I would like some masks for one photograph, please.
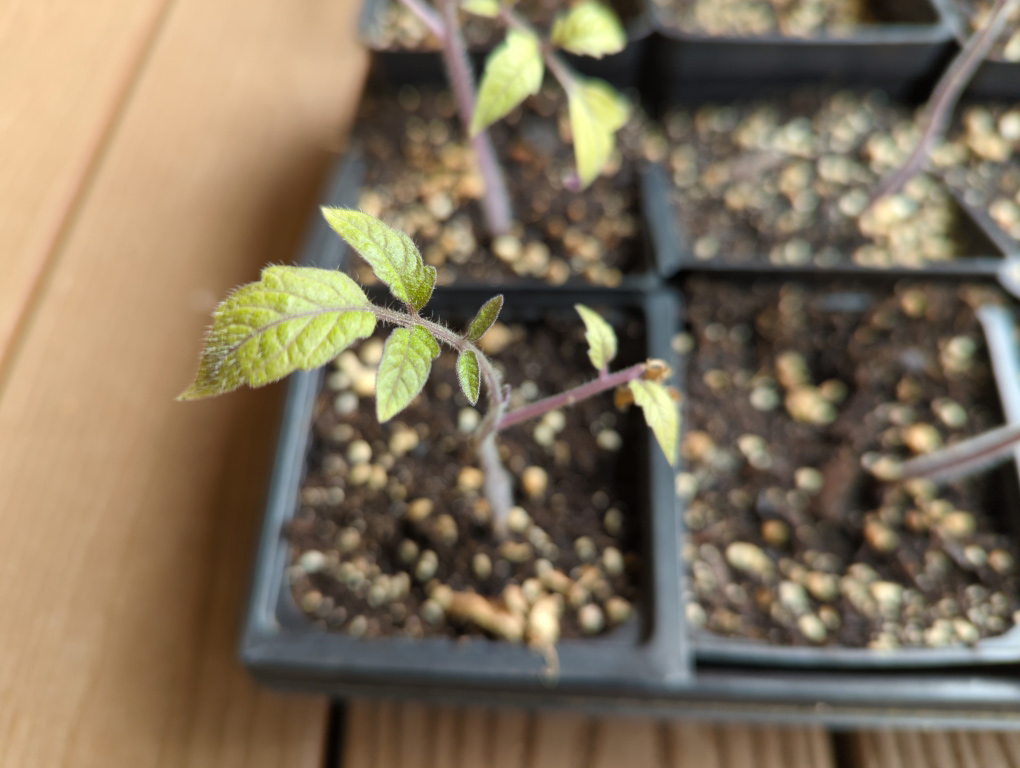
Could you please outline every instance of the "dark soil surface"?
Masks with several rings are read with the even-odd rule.
[[[1002,423],[990,363],[974,310],[982,301],[999,299],[989,287],[924,284],[898,284],[894,293],[829,283],[813,291],[798,283],[761,282],[741,284],[691,279],[687,292],[690,353],[683,453],[688,469],[678,477],[678,491],[690,500],[684,515],[690,538],[684,556],[690,571],[688,619],[712,632],[782,644],[827,644],[879,648],[969,644],[1011,628],[1020,602],[1015,539],[1005,518],[1005,485],[995,473],[958,481],[938,489],[926,481],[882,485],[873,475],[892,463]]]
[[[464,616],[464,603],[480,594],[487,612],[524,617],[542,600],[555,596],[562,636],[593,635],[627,621],[638,606],[641,565],[637,552],[641,466],[638,452],[624,448],[643,435],[637,414],[614,411],[609,394],[502,433],[500,447],[522,509],[512,516],[510,537],[500,542],[491,530],[487,503],[479,490],[481,474],[467,433],[479,419],[456,385],[455,355],[444,349],[424,392],[410,408],[383,426],[376,421],[371,387],[382,340],[378,336],[355,352],[345,352],[327,374],[314,423],[314,440],[298,513],[287,530],[293,559],[289,572],[294,598],[311,619],[326,628],[363,637],[501,635]],[[556,313],[524,326],[495,325],[483,340],[514,387],[516,403],[536,400],[593,378],[581,325],[573,316]],[[621,366],[642,359],[643,329],[633,317],[607,314],[621,335]],[[451,609],[451,595],[462,604]]]
[[[439,49],[438,40],[401,4],[395,0],[386,9],[373,39],[373,46],[380,50],[435,51]],[[462,33],[469,49],[484,51],[491,48],[503,38],[503,28],[497,21],[462,12]],[[549,31],[556,15],[569,7],[570,3],[560,0],[520,0],[515,7],[518,12],[540,31]],[[627,25],[640,14],[642,6],[637,0],[611,0],[608,4],[617,14],[623,24]]]
[[[859,26],[886,23],[909,24],[930,24],[938,20],[928,3],[921,0],[651,0],[667,24],[687,33],[726,37],[784,36],[789,37],[837,37],[851,35]]]
[[[1020,121],[1020,109],[1016,105],[982,104],[966,107],[949,137],[932,155],[931,164],[942,174],[950,187],[959,191],[968,205],[987,212],[1000,229],[1015,240],[1020,241]]]
[[[923,173],[912,178],[901,191],[871,205],[871,196],[881,180],[907,158],[918,138],[911,110],[889,104],[884,94],[857,95],[846,91],[833,93],[803,92],[780,100],[674,111],[666,116],[665,127],[671,148],[668,164],[675,185],[674,206],[695,259],[786,265],[815,264],[822,267],[850,263],[870,267],[914,267],[969,255],[986,255],[984,243],[975,243],[971,225],[941,182]]]
[[[493,240],[486,235],[478,200],[484,187],[475,168],[472,151],[463,139],[449,92],[402,88],[397,95],[383,93],[365,99],[356,134],[368,153],[368,173],[358,207],[411,235],[429,263],[438,267],[440,285],[474,282],[496,285],[512,282],[563,284],[569,280],[616,286],[624,273],[641,265],[637,172],[637,161],[646,147],[640,115],[618,133],[619,162],[580,194],[566,190],[569,179],[575,176],[573,145],[569,142],[564,97],[557,89],[544,90],[490,130],[504,168],[517,222],[512,233]],[[375,279],[366,267],[358,276],[370,285]]]

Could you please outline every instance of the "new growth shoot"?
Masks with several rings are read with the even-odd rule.
[[[673,393],[661,382],[670,374],[664,362],[652,360],[611,372],[609,367],[618,350],[614,329],[597,313],[581,304],[576,307],[585,326],[590,359],[598,375],[590,382],[513,410],[509,408],[509,391],[496,368],[476,344],[498,318],[504,299],[499,295],[484,303],[462,334],[420,314],[431,298],[436,279],[436,268],[426,265],[410,237],[359,211],[324,207],[324,217],[341,238],[367,262],[403,308],[397,309],[373,304],[354,280],[341,272],[308,267],[269,266],[262,271],[260,281],[241,286],[216,308],[195,381],[178,399],[189,400],[218,395],[245,385],[256,387],[275,381],[296,370],[310,370],[325,365],[354,343],[372,335],[378,322],[394,327],[384,345],[376,379],[376,416],[383,423],[401,412],[420,394],[443,345],[456,352],[459,384],[466,398],[474,405],[484,393],[488,408],[473,437],[485,479],[484,491],[491,508],[494,530],[502,536],[510,509],[514,506],[512,483],[500,459],[497,438],[502,430],[611,390],[618,390],[617,401],[637,404],[670,463],[676,462],[679,416]]]
[[[558,15],[546,40],[512,8],[512,3],[493,0],[449,0],[438,0],[439,12],[422,0],[399,0],[440,40],[445,65],[465,133],[470,136],[484,184],[483,212],[491,235],[504,234],[511,224],[512,211],[502,172],[486,129],[518,107],[529,96],[538,92],[547,68],[565,90],[580,187],[587,187],[600,173],[614,150],[616,132],[628,121],[631,106],[607,82],[578,75],[555,50],[599,58],[623,50],[627,39],[619,20],[611,10],[595,0],[585,0]],[[458,9],[499,21],[507,31],[504,41],[489,55],[479,88],[475,88],[474,77],[459,24]]]

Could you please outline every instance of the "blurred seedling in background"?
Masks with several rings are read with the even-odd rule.
[[[437,8],[422,0],[400,0],[440,42],[443,59],[463,129],[470,138],[485,188],[482,205],[487,228],[492,236],[506,233],[511,225],[513,214],[503,174],[486,129],[518,107],[529,96],[538,92],[547,68],[565,90],[579,184],[582,189],[596,179],[614,151],[616,133],[630,117],[630,104],[605,81],[579,76],[556,50],[598,58],[623,51],[627,38],[616,13],[595,0],[584,0],[556,16],[547,40],[513,9],[513,3],[499,0],[436,0]],[[495,20],[507,30],[505,38],[490,54],[477,90],[458,16],[458,9]]]
[[[1005,29],[1010,18],[1020,6],[1020,0],[997,0],[989,11],[983,26],[970,36],[957,55],[950,63],[932,92],[919,119],[920,137],[914,149],[904,162],[886,177],[872,196],[873,203],[897,193],[914,176],[922,170],[933,148],[943,139],[956,105],[981,64],[987,57]]]
[[[617,352],[617,338],[611,326],[598,313],[582,305],[575,305],[585,326],[588,354],[598,376],[585,384],[511,410],[510,390],[493,364],[476,344],[497,319],[504,301],[501,295],[486,301],[463,333],[420,315],[430,299],[436,280],[436,268],[427,265],[409,236],[360,211],[324,207],[324,218],[343,240],[365,260],[403,308],[374,305],[352,278],[338,271],[307,267],[271,266],[264,269],[259,281],[241,286],[216,308],[195,381],[178,399],[189,400],[222,394],[244,385],[258,387],[277,380],[296,370],[309,370],[325,365],[354,343],[370,337],[379,322],[394,327],[384,345],[375,383],[376,413],[382,423],[404,410],[421,393],[443,344],[457,352],[457,376],[465,397],[474,405],[485,391],[488,408],[473,436],[496,536],[506,535],[509,512],[514,506],[512,482],[500,459],[497,438],[500,431],[615,389],[617,406],[638,405],[670,463],[676,460],[679,420],[676,394],[662,382],[671,374],[664,362],[651,359],[611,373],[609,367]]]
[[[990,470],[1014,456],[1020,445],[1020,425],[1005,425],[979,434],[931,453],[900,462],[885,458],[866,467],[878,479],[892,482],[916,479],[928,480],[936,484],[945,484]]]

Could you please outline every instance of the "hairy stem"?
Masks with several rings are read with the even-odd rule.
[[[422,0],[399,0],[441,43],[446,37],[446,32],[442,20],[436,12]]]
[[[506,413],[496,425],[496,431],[501,431],[507,428],[541,416],[550,411],[571,406],[577,403],[640,378],[647,370],[647,363],[639,363],[611,374],[600,375],[597,379]]]
[[[464,132],[470,139],[484,184],[482,203],[483,214],[490,234],[494,236],[506,233],[512,222],[512,210],[505,180],[490,137],[486,130],[471,137],[471,121],[475,110],[476,90],[471,65],[459,25],[457,0],[440,0],[441,20],[445,32],[441,37],[443,59]]]
[[[470,351],[474,352],[478,360],[480,372],[486,388],[490,405],[505,407],[505,399],[503,395],[501,378],[492,364],[475,344],[454,331],[439,323],[416,315],[371,304],[368,309],[379,319],[391,325],[408,328],[420,326],[429,331],[438,341],[447,345],[459,352]],[[330,311],[366,311],[365,306],[348,308],[330,309]]]
[[[996,0],[985,26],[970,36],[966,43],[947,69],[932,93],[922,119],[923,127],[921,138],[914,150],[905,162],[886,177],[872,197],[872,202],[898,192],[906,182],[921,170],[934,144],[944,133],[955,106],[966,87],[998,38],[1008,17],[1018,6],[1019,0]]]
[[[501,378],[489,359],[474,343],[439,323],[397,310],[371,305],[370,309],[377,318],[391,325],[409,328],[419,325],[425,328],[439,341],[460,352],[474,351],[487,394],[488,410],[476,435],[479,460],[484,474],[484,491],[491,510],[494,531],[500,536],[505,535],[509,510],[513,506],[512,481],[500,459],[496,438],[498,426],[506,410],[506,397]]]

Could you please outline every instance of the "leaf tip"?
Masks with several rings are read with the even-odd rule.
[[[194,382],[178,395],[174,398],[178,402],[187,402],[195,400],[204,399],[211,397],[218,393],[207,388],[200,387],[197,382]]]

